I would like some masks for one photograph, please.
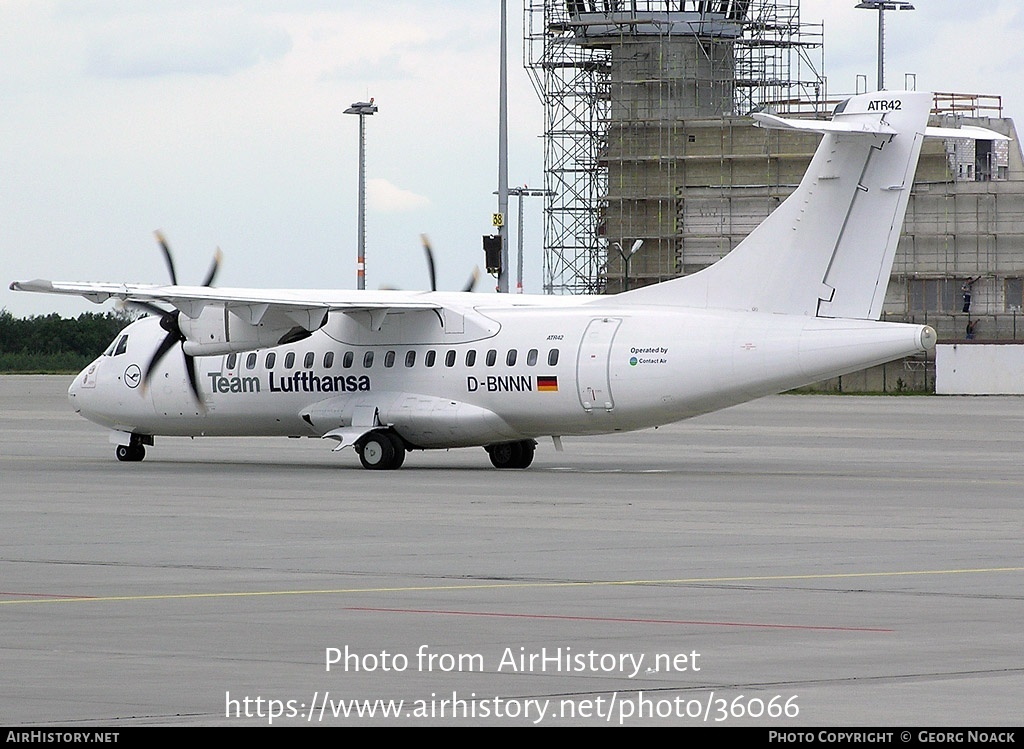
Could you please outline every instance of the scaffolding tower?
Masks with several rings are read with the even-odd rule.
[[[777,111],[823,113],[826,96],[821,60],[822,26],[800,23],[798,0],[525,0],[524,60],[544,109],[545,188],[551,192],[545,205],[543,288],[546,293],[594,294],[609,290],[609,277],[629,283],[621,253],[608,253],[609,245],[645,240],[634,264],[638,283],[652,283],[681,274],[680,238],[676,222],[680,161],[693,137],[686,122],[709,118],[726,118],[768,106]]]

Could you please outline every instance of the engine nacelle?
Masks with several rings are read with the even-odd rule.
[[[247,307],[235,310],[220,306],[207,306],[195,317],[189,317],[184,314],[178,314],[178,325],[184,338],[183,349],[186,354],[193,356],[217,355],[272,347],[302,340],[321,327],[327,320],[327,309],[270,310]]]

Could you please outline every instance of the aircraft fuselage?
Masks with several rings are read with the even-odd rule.
[[[480,445],[548,436],[583,435],[632,430],[669,423],[928,348],[930,329],[917,326],[754,313],[580,304],[553,309],[467,307],[457,322],[427,311],[390,315],[376,331],[356,314],[333,313],[324,327],[302,342],[236,354],[196,357],[196,370],[201,402],[191,394],[181,356],[168,356],[155,371],[147,389],[138,376],[163,333],[156,319],[146,318],[128,327],[122,353],[114,353],[119,342],[76,378],[68,396],[86,418],[121,432],[151,435],[206,436],[265,435],[320,437],[336,427],[352,426],[371,408],[380,427],[392,425],[411,448],[435,448]]]

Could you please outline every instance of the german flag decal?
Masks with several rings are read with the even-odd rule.
[[[558,392],[558,387],[557,376],[537,376],[537,388],[538,392]]]

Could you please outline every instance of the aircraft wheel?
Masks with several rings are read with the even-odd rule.
[[[392,440],[394,448],[394,456],[391,464],[388,468],[392,469],[399,469],[404,463],[406,456],[406,452],[405,444],[398,434],[391,432],[385,434]]]
[[[359,452],[360,460],[363,467],[372,470],[390,470],[397,469],[404,461],[405,454],[404,445],[400,445],[397,438],[386,432],[371,432],[361,439]]]
[[[537,443],[533,440],[525,440],[520,443],[521,447],[521,454],[520,459],[515,467],[517,468],[524,469],[530,466],[534,458],[536,446]]]
[[[485,448],[489,455],[493,466],[500,469],[525,468],[530,465],[533,459],[535,444],[531,439],[525,441],[502,443],[490,445]]]
[[[115,453],[118,460],[124,462],[138,462],[143,460],[145,456],[145,447],[141,444],[135,444],[133,445],[121,445],[117,446]]]
[[[490,445],[485,448],[488,453],[493,466],[500,469],[512,468],[516,467],[516,462],[520,458],[522,449],[520,443],[516,442],[502,443]]]

